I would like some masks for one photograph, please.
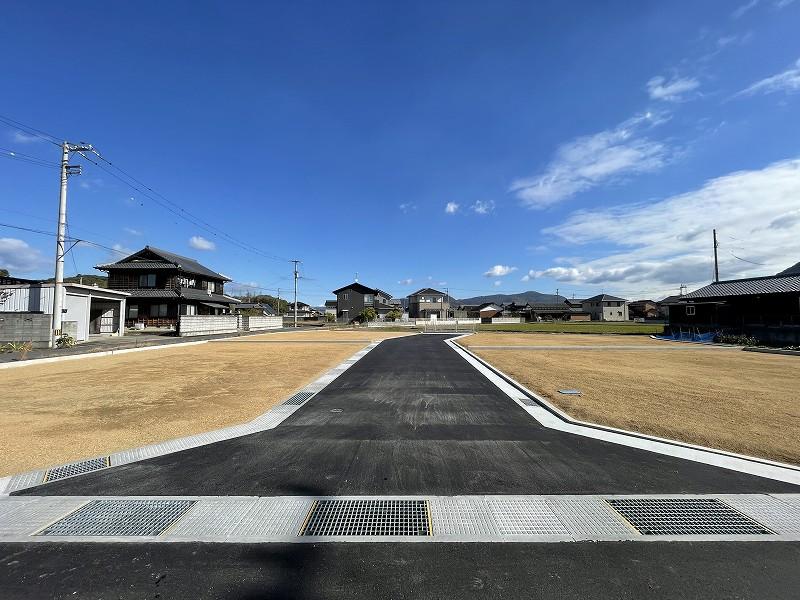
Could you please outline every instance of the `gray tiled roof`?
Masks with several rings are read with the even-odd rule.
[[[139,298],[143,297],[158,298],[177,298],[178,294],[176,290],[170,289],[150,289],[136,288],[134,289],[126,289],[118,290],[129,293],[131,298]]]
[[[169,262],[155,261],[149,261],[144,260],[140,261],[136,261],[119,263],[113,263],[97,265],[96,269],[105,270],[109,268],[118,269],[145,269],[149,270],[166,269],[178,269],[178,265]]]
[[[586,299],[582,302],[596,302],[613,301],[617,301],[626,302],[625,299],[605,294],[600,294]]]
[[[683,299],[716,298],[730,296],[734,296],[800,292],[800,274],[795,275],[781,275],[724,281],[714,283],[684,295]]]
[[[144,262],[154,263],[160,266],[150,268],[164,268],[164,264],[168,264],[170,268],[176,268],[185,272],[208,277],[225,281],[230,281],[230,278],[209,269],[193,259],[151,246],[146,246],[145,248],[115,263],[111,263],[102,265],[98,265],[98,269],[103,270],[123,268],[139,268],[128,266],[136,263],[135,259],[140,256],[144,257],[145,259],[150,258],[154,254],[169,262],[165,263],[155,260],[145,260]]]

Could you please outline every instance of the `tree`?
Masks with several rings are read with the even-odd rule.
[[[326,322],[331,323],[336,321],[336,316],[330,313],[326,313],[325,316]]]
[[[377,318],[377,314],[374,308],[370,307],[366,307],[368,308],[363,309],[359,315],[358,320],[363,323],[373,321]]]
[[[402,317],[402,312],[398,310],[390,310],[386,315],[386,319],[390,321],[396,321],[401,319]]]
[[[0,269],[0,277],[9,277],[9,271],[5,269]]]

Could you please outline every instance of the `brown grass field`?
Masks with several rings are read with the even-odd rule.
[[[654,435],[794,464],[800,464],[800,357],[744,352],[737,349],[709,348],[698,345],[679,351],[659,351],[619,349],[589,350],[573,349],[553,350],[496,350],[474,348],[474,352],[530,389],[545,397],[574,418]],[[562,345],[675,344],[644,338],[615,340],[616,336],[579,336],[540,334],[481,334],[460,340],[466,346],[495,345]],[[582,396],[562,396],[557,389],[578,388]]]
[[[249,421],[358,351],[370,341],[401,335],[363,329],[355,331],[314,331],[257,335],[193,346],[169,348],[0,370],[0,476],[202,432]],[[346,343],[325,343],[334,340]],[[291,341],[303,343],[273,343]]]

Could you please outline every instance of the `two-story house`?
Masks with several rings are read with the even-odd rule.
[[[628,303],[625,299],[605,294],[601,294],[586,299],[582,301],[582,310],[590,314],[593,321],[629,321],[628,307]]]
[[[390,303],[391,295],[377,288],[371,288],[356,281],[348,285],[333,291],[336,296],[336,315],[337,321],[348,323],[357,319],[363,310],[368,307],[372,307],[380,318],[394,308]]]
[[[408,296],[408,313],[410,318],[429,319],[435,318],[442,319],[446,319],[450,313],[450,303],[448,295],[443,292],[430,288],[423,288]]]
[[[202,265],[195,260],[150,246],[114,263],[98,265],[97,269],[108,273],[108,289],[128,292],[126,326],[132,327],[137,323],[155,327],[175,326],[180,315],[197,315],[222,314],[230,312],[232,306],[241,302],[224,294],[224,285],[229,278]]]

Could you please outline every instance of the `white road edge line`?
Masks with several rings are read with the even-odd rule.
[[[499,369],[466,350],[454,341],[471,334],[466,334],[445,340],[450,347],[543,426],[573,434],[596,439],[736,471],[779,481],[800,485],[800,467],[723,451],[597,424],[574,420],[543,397],[530,390]],[[541,406],[528,406],[521,401],[526,394]]]
[[[95,459],[109,457],[109,466],[101,469],[97,469],[58,479],[58,481],[105,470],[117,466],[178,452],[275,428],[295,412],[304,406],[333,381],[377,346],[384,340],[378,340],[368,344],[344,361],[304,387],[293,392],[285,400],[301,392],[314,392],[302,405],[286,405],[279,403],[269,410],[248,422],[202,433],[103,455],[90,457],[27,472],[20,473],[0,478],[0,497],[7,496],[13,492],[48,483],[44,481],[46,473],[52,469],[76,464]],[[214,340],[203,340],[192,344],[208,343]]]

